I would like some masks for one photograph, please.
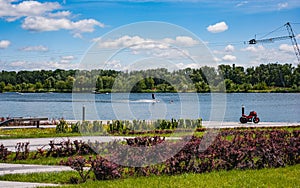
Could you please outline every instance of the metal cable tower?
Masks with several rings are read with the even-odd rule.
[[[255,40],[257,39],[252,39],[248,41],[248,44],[267,43],[269,43],[273,42],[277,40],[280,40],[291,39],[292,45],[294,49],[298,62],[299,64],[300,62],[300,51],[296,40],[295,35],[291,26],[289,22],[288,22],[283,26],[285,26],[287,30],[289,35],[288,36],[284,36],[276,37],[265,39]]]

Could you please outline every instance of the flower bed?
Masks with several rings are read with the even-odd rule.
[[[247,169],[256,169],[278,167],[282,167],[300,163],[300,131],[298,128],[289,130],[273,129],[249,129],[245,130],[235,129],[229,129],[220,131],[216,136],[212,142],[207,143],[205,137],[184,137],[179,140],[168,140],[161,136],[128,138],[123,141],[116,140],[108,143],[75,141],[71,142],[68,140],[58,143],[49,142],[50,150],[39,149],[34,155],[28,155],[29,143],[18,143],[17,148],[17,152],[9,152],[2,144],[0,148],[0,161],[6,161],[9,159],[17,160],[36,159],[43,157],[53,158],[60,157],[70,157],[66,160],[61,161],[61,165],[67,165],[79,172],[81,180],[71,182],[83,182],[91,176],[87,175],[92,171],[96,180],[123,178],[131,176],[168,175],[187,173],[200,173],[218,170]],[[184,145],[174,155],[170,155],[178,145],[184,143]],[[146,165],[145,161],[151,163]],[[117,162],[122,160],[122,164]]]
[[[104,158],[99,156],[95,159],[91,158],[85,161],[84,166],[91,166],[91,170],[96,174],[103,173],[103,168],[107,174],[106,179],[111,179],[136,175],[141,176],[169,174],[196,173],[210,172],[216,170],[249,169],[256,169],[276,167],[282,167],[288,165],[300,164],[300,142],[299,129],[292,132],[281,130],[242,130],[227,130],[221,132],[215,139],[211,145],[205,150],[200,149],[203,138],[192,137],[182,149],[175,155],[169,158],[165,161],[157,164],[142,166],[138,166],[143,161],[151,159],[160,160],[156,158],[164,157],[174,148],[177,142],[167,141],[161,138],[153,137],[155,138],[144,137],[129,139],[121,145],[115,144],[117,142],[107,144],[105,148],[109,154]],[[151,152],[146,152],[142,155],[138,155],[135,150],[129,150],[132,147],[142,148],[148,147],[149,151],[155,146],[158,146],[163,143],[167,144],[160,148],[162,152],[157,155],[157,151],[151,155]],[[116,159],[128,160],[129,165],[133,160],[137,166],[125,166],[115,163]],[[69,158],[67,164],[71,164],[78,158]],[[130,145],[131,147],[124,147],[122,145]]]

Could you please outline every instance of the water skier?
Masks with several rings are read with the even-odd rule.
[[[156,94],[152,93],[152,99],[155,100],[155,95]]]

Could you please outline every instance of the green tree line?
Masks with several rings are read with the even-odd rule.
[[[0,92],[94,92],[102,93],[109,92],[200,92],[292,92],[300,92],[300,64],[295,67],[290,64],[285,64],[271,63],[269,64],[264,64],[254,67],[245,68],[240,66],[230,65],[219,65],[217,68],[204,66],[199,69],[193,69],[189,68],[172,71],[163,68],[146,70],[132,71],[98,70],[63,70],[59,69],[55,70],[23,71],[0,71]]]

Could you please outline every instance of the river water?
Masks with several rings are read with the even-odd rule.
[[[300,93],[243,93],[221,94],[212,94],[208,93],[204,94],[188,93],[155,93],[156,101],[152,100],[151,93],[140,93],[94,94],[51,93],[0,93],[0,100],[1,104],[0,111],[0,117],[45,117],[57,119],[62,118],[71,120],[78,119],[82,119],[83,105],[85,110],[85,119],[93,120],[98,119],[104,120],[117,119],[148,119],[197,118],[201,117],[205,120],[239,121],[241,114],[241,106],[244,105],[246,114],[255,109],[261,121],[276,122],[300,122]]]

